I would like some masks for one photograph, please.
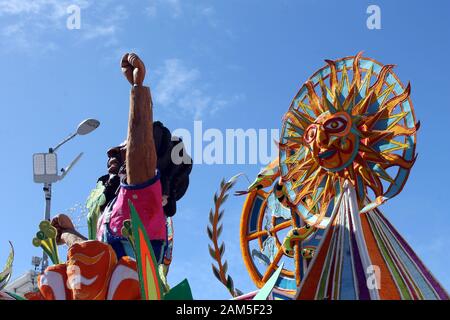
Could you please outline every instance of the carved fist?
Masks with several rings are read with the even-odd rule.
[[[61,244],[65,243],[61,240],[61,236],[64,232],[68,231],[72,231],[76,229],[75,228],[71,220],[67,215],[62,214],[55,216],[51,221],[51,225],[57,229],[57,234],[56,238],[57,244]]]
[[[122,71],[126,78],[130,83],[131,85],[135,85],[142,86],[145,76],[146,71],[145,66],[141,59],[134,53],[126,53],[122,58],[121,63],[121,67]]]

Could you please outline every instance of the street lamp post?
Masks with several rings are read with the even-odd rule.
[[[100,124],[99,120],[91,119],[87,119],[79,124],[76,132],[70,135],[53,148],[49,148],[49,153],[37,153],[33,155],[33,168],[34,182],[44,184],[43,189],[45,197],[45,212],[44,219],[50,221],[51,198],[52,184],[63,179],[84,153],[80,153],[66,168],[61,169],[62,174],[58,176],[57,157],[55,151],[64,144],[78,135],[85,135],[96,129]],[[44,251],[41,266],[41,273],[48,267],[48,256]]]

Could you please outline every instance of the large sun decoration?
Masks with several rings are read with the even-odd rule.
[[[420,125],[416,122],[410,97],[410,84],[404,87],[393,72],[393,65],[383,65],[371,59],[362,57],[360,52],[358,55],[341,59],[336,61],[326,60],[327,65],[316,72],[301,88],[293,100],[285,116],[280,144],[280,161],[281,175],[285,185],[289,201],[307,224],[322,228],[326,227],[330,213],[342,190],[344,181],[348,180],[355,187],[359,209],[363,212],[370,210],[396,195],[402,190],[416,157],[415,150],[416,132]]]

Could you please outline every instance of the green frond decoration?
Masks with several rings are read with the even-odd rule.
[[[131,220],[125,220],[123,224],[123,226],[121,230],[123,236],[127,238],[130,243],[135,254],[135,257],[137,257],[136,242],[134,236],[133,238],[133,233]],[[167,280],[167,268],[164,264],[160,264],[158,267],[158,272],[162,287],[163,291],[164,292],[168,292],[170,289],[170,287]]]
[[[0,290],[4,289],[8,283],[11,277],[12,273],[12,269],[14,257],[14,250],[13,246],[11,242],[9,242],[11,248],[4,268],[2,272],[0,272]]]
[[[192,292],[189,283],[187,279],[184,279],[184,280],[174,287],[167,293],[164,296],[164,300],[193,300]]]
[[[91,192],[86,202],[86,208],[88,209],[87,220],[88,230],[88,234],[89,240],[96,240],[97,222],[100,215],[100,209],[106,202],[106,198],[104,194],[105,187],[101,181],[99,181],[96,186]]]
[[[35,247],[41,247],[44,251],[49,257],[54,264],[58,264],[60,263],[57,246],[56,242],[56,238],[57,232],[56,228],[51,225],[49,221],[43,220],[39,225],[39,230],[36,235],[32,242]]]
[[[219,193],[215,193],[213,198],[214,200],[214,209],[211,209],[209,213],[209,224],[207,227],[207,234],[212,243],[212,244],[208,246],[209,253],[212,258],[217,264],[217,266],[212,263],[212,270],[214,275],[228,290],[233,298],[243,294],[242,292],[234,287],[234,282],[230,275],[227,275],[228,267],[228,263],[226,260],[222,260],[225,252],[225,243],[220,243],[219,238],[223,229],[223,225],[221,221],[225,212],[221,208],[229,196],[229,192],[233,187],[237,181],[238,177],[242,174],[239,174],[234,176],[226,182],[223,178],[220,184],[220,189]]]
[[[155,258],[152,246],[144,227],[134,206],[130,200],[129,203],[131,220],[125,220],[122,229],[122,235],[126,237],[134,250],[137,263],[141,292],[141,296],[143,300],[193,300],[190,286],[186,278],[177,285],[171,289],[167,281],[168,267],[163,264],[158,265]]]

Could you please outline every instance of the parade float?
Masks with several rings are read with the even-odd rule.
[[[380,210],[381,205],[401,192],[416,159],[416,135],[419,128],[410,97],[411,85],[404,86],[393,71],[393,65],[385,65],[359,54],[337,60],[326,60],[326,65],[313,74],[298,91],[283,118],[278,157],[260,172],[247,190],[234,192],[238,196],[246,196],[242,209],[239,239],[243,261],[256,288],[255,292],[243,293],[238,289],[228,270],[224,243],[221,239],[225,214],[223,207],[241,174],[221,183],[208,218],[209,253],[214,261],[212,268],[213,274],[228,290],[232,299],[334,300],[423,299],[449,299],[448,295],[408,244]],[[94,240],[95,228],[90,231],[90,239],[70,246],[66,262],[61,262],[57,250],[57,230],[48,220],[41,223],[32,244],[42,248],[54,263],[39,276],[39,291],[19,296],[4,290],[12,271],[14,252],[12,248],[5,269],[0,275],[0,299],[141,299],[146,300],[193,299],[187,279],[171,289],[167,284],[166,278],[171,260],[171,250],[166,251],[164,262],[158,264],[145,228],[131,200],[127,202],[132,216],[122,224],[122,235],[128,238],[135,257],[125,256],[118,259],[108,244]],[[102,184],[88,198],[89,219],[95,221],[100,207],[104,204]]]

